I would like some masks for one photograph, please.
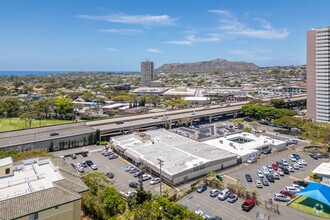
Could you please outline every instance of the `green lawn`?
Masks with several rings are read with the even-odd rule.
[[[309,214],[324,218],[329,219],[330,219],[330,207],[313,199],[303,196],[301,196],[289,205],[291,207],[299,210]]]
[[[0,132],[7,131],[15,130],[19,129],[28,128],[28,124],[25,124],[25,120],[22,120],[18,118],[11,118],[11,122],[10,124],[10,119],[6,118],[7,119],[0,119]],[[40,125],[43,126],[61,124],[68,123],[72,123],[72,121],[64,120],[44,120],[38,121],[40,120],[34,120],[31,127],[39,127]]]

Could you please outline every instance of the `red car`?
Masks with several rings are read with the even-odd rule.
[[[272,166],[274,170],[278,170],[278,165],[276,164],[272,164]]]
[[[252,200],[244,200],[246,201],[242,204],[241,208],[245,211],[250,211],[255,205],[254,201]]]
[[[280,191],[280,193],[286,196],[293,197],[294,197],[294,193],[287,191],[284,190]]]

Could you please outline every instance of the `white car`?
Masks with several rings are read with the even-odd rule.
[[[143,174],[142,176],[142,180],[145,181],[151,179],[151,175],[147,174]]]
[[[280,179],[280,175],[276,172],[274,172],[273,175],[274,179],[278,179],[279,180]]]
[[[263,186],[260,180],[255,180],[255,184],[257,188],[263,188]]]
[[[129,191],[125,193],[125,196],[128,197],[134,194],[135,193],[137,192],[134,190],[133,191]]]
[[[305,187],[295,184],[293,184],[290,186],[296,188],[300,190],[305,189]]]
[[[161,182],[160,180],[161,179],[157,177],[157,178],[152,179],[150,182],[151,185],[153,185],[157,184]]]
[[[303,168],[303,165],[301,161],[299,160],[297,160],[296,164],[298,164],[299,168]]]
[[[269,172],[269,171],[267,167],[266,166],[262,166],[261,169],[264,174],[270,173]]]
[[[102,156],[103,155],[109,150],[104,149],[101,151]]]
[[[288,162],[284,159],[281,160],[284,166],[288,166]]]
[[[98,168],[96,164],[92,164],[94,165],[91,165],[91,167],[93,170],[97,170]]]
[[[280,167],[277,171],[277,172],[280,176],[284,176],[284,173]]]
[[[300,162],[302,165],[307,166],[307,162],[303,159],[301,159],[297,161]]]
[[[291,186],[287,186],[286,188],[285,186],[285,190],[293,193],[296,193],[300,191],[299,189]]]
[[[296,158],[292,155],[289,155],[289,159],[293,162],[296,162]]]
[[[286,196],[280,193],[275,193],[274,196],[274,200],[277,201],[282,201],[286,202],[291,200],[292,199],[288,196]]]
[[[259,178],[263,178],[264,176],[264,174],[259,170],[256,171],[256,172]]]
[[[267,168],[270,173],[274,172],[274,170],[272,166],[268,165]]]
[[[194,214],[201,216],[203,215],[203,211],[199,210],[198,210],[194,212],[196,213]]]
[[[290,172],[294,172],[294,168],[291,166],[287,166],[287,167]]]
[[[293,163],[291,166],[296,170],[299,170],[299,165],[297,163]]]

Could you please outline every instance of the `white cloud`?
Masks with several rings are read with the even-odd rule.
[[[224,30],[226,34],[229,34],[235,36],[243,36],[256,38],[263,39],[282,39],[286,38],[289,34],[290,33],[287,28],[277,29],[273,28],[271,24],[267,21],[263,19],[257,18],[253,19],[259,21],[262,27],[263,28],[254,28],[250,27],[246,24],[241,22],[231,13],[227,11],[219,10],[219,12],[215,12],[218,14],[222,15],[224,17],[218,21],[222,24],[217,28],[220,30]],[[218,10],[209,10],[209,12],[213,12],[218,11]]]
[[[140,29],[106,29],[104,30],[96,30],[100,32],[110,33],[124,35],[131,35],[140,34],[144,32]]]
[[[161,51],[157,49],[156,49],[151,48],[146,50],[147,52],[156,53],[161,53]]]
[[[114,52],[118,52],[120,50],[113,48],[109,48],[106,50]]]
[[[186,36],[185,40],[179,41],[170,41],[164,42],[170,44],[187,45],[191,45],[195,42],[211,42],[220,41],[220,38],[218,37],[202,38],[196,37],[196,36],[192,34],[187,36]]]
[[[87,19],[92,20],[101,20],[106,21],[112,23],[120,23],[131,24],[150,25],[173,25],[176,20],[178,20],[178,18],[171,18],[170,16],[166,15],[151,15],[147,14],[143,15],[129,15],[122,13],[119,13],[115,14],[111,14],[103,16],[85,15],[78,15],[78,17]]]

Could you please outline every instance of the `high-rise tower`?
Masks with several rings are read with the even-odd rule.
[[[321,122],[330,122],[330,26],[322,28],[314,29],[307,31],[307,117],[315,120]]]
[[[144,87],[150,87],[150,82],[154,80],[154,63],[151,61],[147,60],[143,62],[141,62],[141,86]]]

